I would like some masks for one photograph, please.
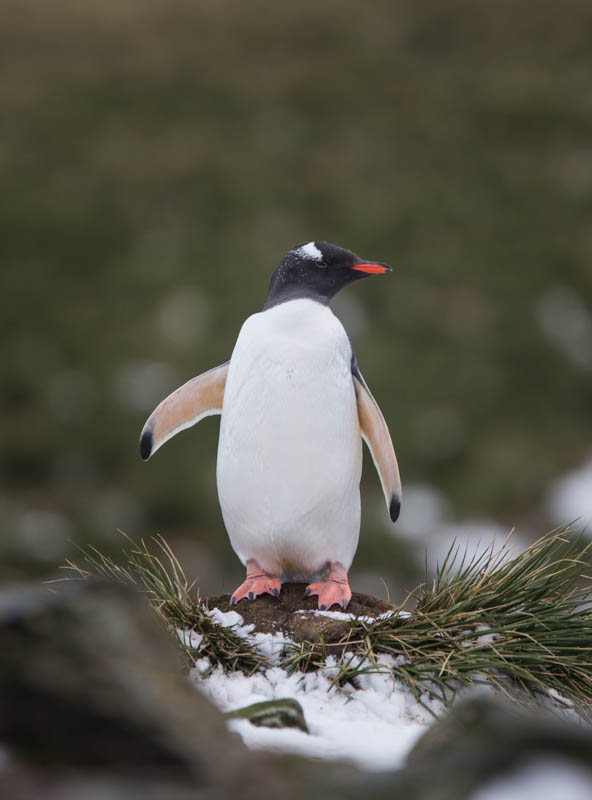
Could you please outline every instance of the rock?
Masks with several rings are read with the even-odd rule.
[[[118,586],[76,581],[61,584],[57,593],[44,588],[17,588],[0,594],[0,739],[33,762],[104,767],[123,775],[141,769],[189,781],[193,786],[214,783],[229,769],[219,761],[221,745],[238,769],[248,753],[239,740],[228,733],[222,717],[212,705],[181,678],[181,663],[167,630],[158,621],[143,598]]]
[[[547,758],[562,758],[590,770],[592,780],[592,732],[589,726],[581,726],[542,710],[528,711],[499,697],[477,692],[472,696],[458,701],[449,713],[430,727],[409,753],[406,766],[397,776],[396,784],[406,796],[426,800],[461,800],[469,797],[491,779],[525,765],[537,757]]]
[[[318,763],[300,757],[249,751],[236,734],[229,732],[223,715],[189,683],[176,642],[140,594],[119,586],[90,580],[57,584],[54,593],[45,588],[20,586],[0,593],[0,778],[3,796],[12,800],[104,800],[108,797],[123,800],[215,800],[240,796],[242,800],[295,800],[305,793],[352,800],[375,785],[378,797],[389,797],[383,776],[371,776],[346,764]]]
[[[296,728],[306,733],[309,732],[301,705],[294,698],[281,698],[257,703],[229,712],[225,716],[229,719],[241,718],[248,719],[252,725],[274,728]]]

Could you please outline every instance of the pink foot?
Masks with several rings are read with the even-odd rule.
[[[318,606],[319,610],[326,610],[338,603],[344,610],[349,603],[352,595],[347,578],[347,573],[342,564],[337,561],[331,564],[328,576],[324,581],[310,584],[305,591],[304,598],[314,595],[318,595]]]
[[[279,579],[269,576],[259,565],[255,559],[250,559],[246,561],[247,573],[246,579],[231,596],[230,605],[233,606],[241,600],[247,598],[252,601],[259,595],[267,593],[279,598],[281,587],[281,583]]]

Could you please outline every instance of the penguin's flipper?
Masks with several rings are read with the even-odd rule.
[[[188,381],[163,400],[152,413],[144,425],[140,439],[140,452],[142,459],[146,460],[167,441],[179,432],[196,424],[204,417],[221,413],[229,363],[229,361]]]
[[[356,396],[359,421],[362,437],[368,446],[380,479],[390,518],[394,523],[397,519],[400,512],[402,491],[398,465],[394,449],[386,422],[379,407],[367,386],[359,370],[354,356],[352,360],[352,373]]]

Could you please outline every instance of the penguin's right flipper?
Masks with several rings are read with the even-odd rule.
[[[396,521],[400,513],[402,490],[397,460],[387,424],[378,405],[366,384],[360,372],[354,355],[352,359],[352,374],[356,396],[359,422],[362,436],[370,451],[380,479],[389,515],[392,521]]]
[[[163,400],[152,413],[144,425],[140,439],[140,451],[142,459],[146,460],[167,441],[179,432],[196,424],[204,417],[221,413],[229,363],[229,361],[188,381]]]

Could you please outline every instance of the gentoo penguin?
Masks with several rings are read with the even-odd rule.
[[[233,548],[246,568],[246,579],[232,595],[231,604],[266,593],[279,597],[282,582],[304,581],[309,583],[304,596],[316,595],[321,611],[337,603],[345,609],[351,597],[347,574],[357,548],[360,526],[360,481],[362,465],[362,438],[366,441],[379,474],[390,518],[396,522],[401,504],[401,486],[396,458],[387,425],[359,370],[348,335],[328,305],[338,290],[365,277],[392,271],[385,263],[363,260],[350,251],[325,242],[307,242],[288,251],[273,274],[263,309],[245,320],[229,362],[193,378],[161,402],[145,423],[140,440],[141,457],[146,460],[171,437],[209,415],[221,414],[217,467],[217,488],[224,521]]]

